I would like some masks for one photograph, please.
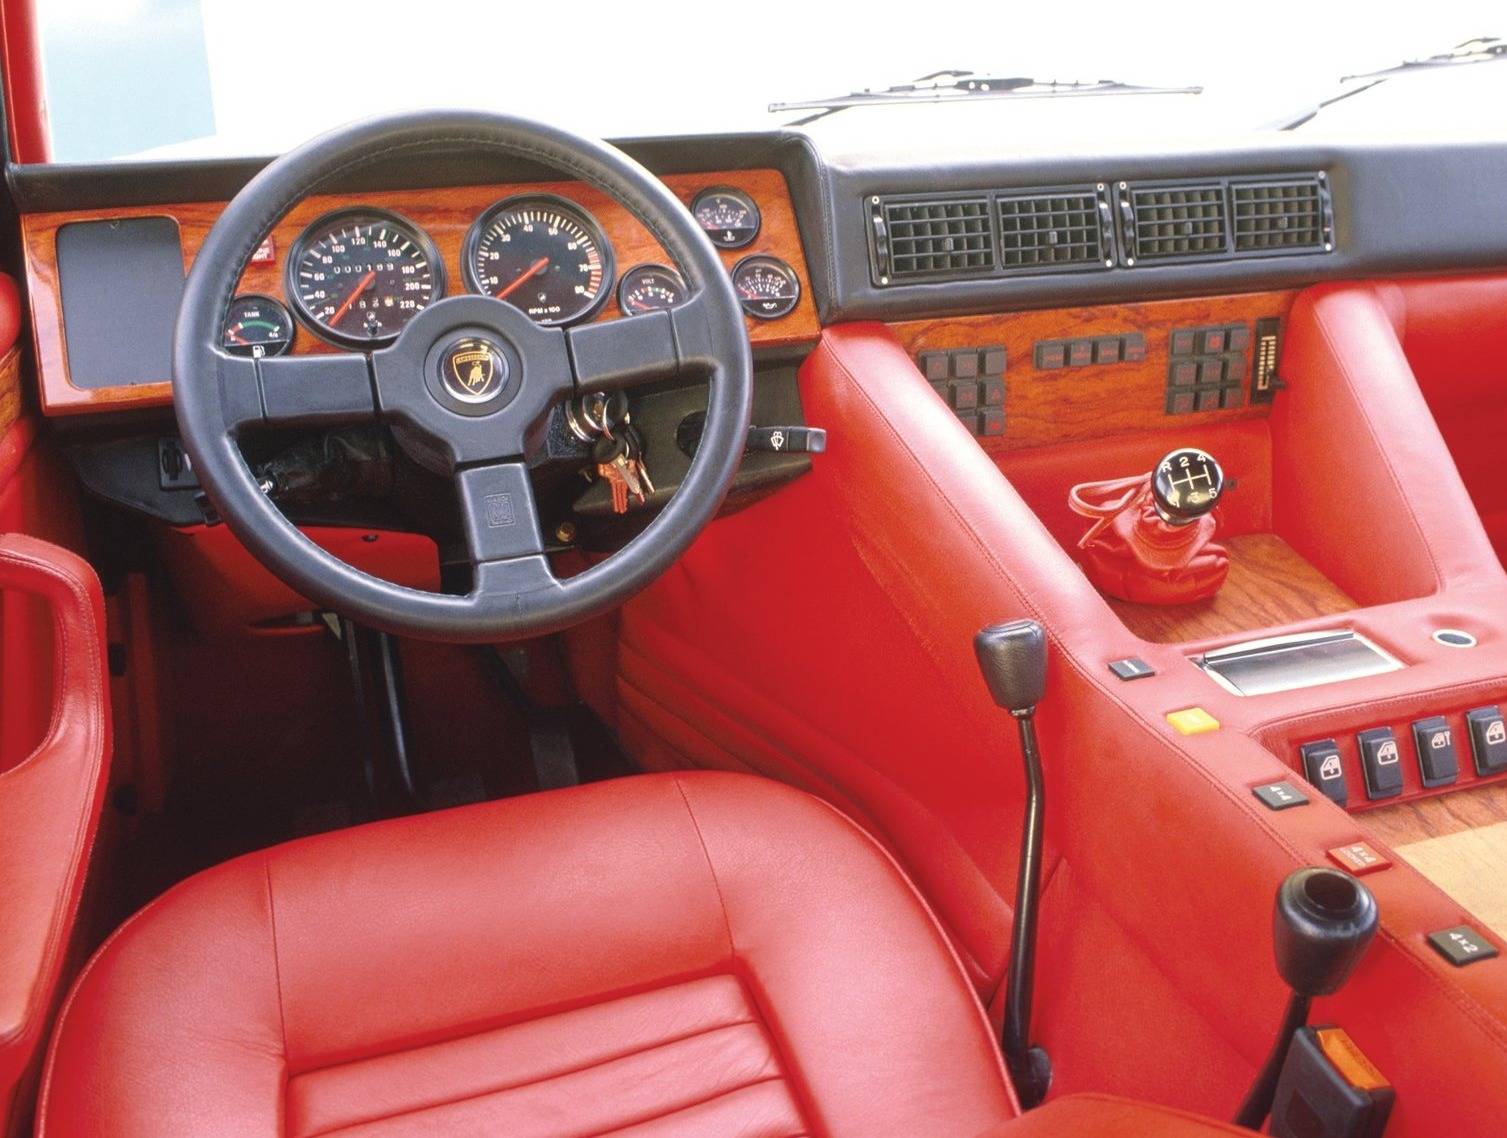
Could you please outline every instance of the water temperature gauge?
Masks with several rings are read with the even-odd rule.
[[[741,304],[747,314],[758,319],[771,320],[786,316],[795,308],[800,296],[800,284],[795,272],[786,262],[775,257],[764,255],[754,255],[742,259],[732,269],[732,280]]]
[[[251,294],[237,296],[229,306],[221,345],[229,354],[256,358],[281,355],[291,348],[293,337],[293,323],[291,315],[283,305],[272,298]]]
[[[732,249],[745,247],[753,241],[761,228],[761,214],[754,200],[743,191],[727,187],[705,189],[693,199],[691,210],[701,227],[718,247]]]

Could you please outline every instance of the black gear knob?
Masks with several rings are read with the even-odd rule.
[[[1029,712],[1041,701],[1045,691],[1047,650],[1045,634],[1040,624],[1032,620],[1018,620],[985,628],[976,635],[974,645],[984,679],[995,702],[1002,708],[1017,714]]]
[[[1274,924],[1275,951],[1278,969],[1290,987],[1304,997],[1331,995],[1345,984],[1378,929],[1378,909],[1371,891],[1355,877],[1332,868],[1316,867],[1295,871],[1284,880],[1277,893]]]
[[[1197,448],[1181,448],[1166,455],[1158,463],[1152,474],[1152,495],[1157,514],[1170,525],[1186,525],[1209,513],[1217,504],[1226,487],[1223,470],[1213,456]]]

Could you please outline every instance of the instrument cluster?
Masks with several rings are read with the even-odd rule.
[[[390,209],[360,206],[330,212],[312,221],[296,238],[286,258],[283,283],[288,305],[263,294],[242,294],[232,302],[222,344],[230,353],[251,356],[281,355],[292,347],[296,320],[330,344],[359,351],[389,345],[416,314],[447,293],[446,266],[433,240],[417,225]],[[617,274],[613,247],[596,219],[578,203],[554,194],[527,193],[498,200],[472,222],[461,247],[461,286],[467,291],[508,301],[542,326],[563,327],[593,318],[613,295],[624,317],[675,307],[688,297],[687,285],[675,268],[659,263],[637,263]],[[755,320],[777,320],[792,313],[800,299],[800,279],[788,262],[766,253],[751,253],[730,267],[732,282],[746,314]],[[691,201],[690,210],[714,246],[733,251],[751,246],[761,233],[762,215],[755,199],[738,188],[719,186],[702,189]]]

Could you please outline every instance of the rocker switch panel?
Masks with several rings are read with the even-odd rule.
[[[1365,778],[1367,797],[1374,800],[1399,795],[1403,788],[1402,769],[1399,744],[1391,728],[1383,727],[1359,732],[1357,738]]]

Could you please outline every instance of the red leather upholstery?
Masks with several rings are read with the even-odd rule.
[[[1184,1112],[1096,1094],[1082,1094],[1059,1099],[1025,1115],[1019,1120],[990,1129],[976,1138],[1216,1138],[1221,1135],[1249,1137],[1252,1131],[1198,1117]]]
[[[825,804],[767,781],[706,774],[638,778],[403,819],[296,842],[222,865],[177,887],[125,924],[97,955],[68,1001],[50,1060],[37,1131],[46,1138],[186,1138],[339,1135],[384,1138],[415,1134],[791,1136],[805,1134],[966,1138],[1016,1112],[982,1009],[922,901],[876,844]]]
[[[50,1020],[99,816],[110,747],[110,725],[107,702],[103,602],[98,582],[89,566],[74,555],[30,536],[0,535],[0,589],[35,596],[50,615],[54,642],[50,722],[39,746],[21,762],[0,774],[0,1132],[11,1133],[10,1125],[26,1108],[28,1084]]]
[[[1042,619],[1054,638],[1048,691],[1040,716],[1047,795],[1047,877],[1043,897],[1036,1035],[1054,1057],[1056,1091],[1109,1090],[1224,1116],[1232,1115],[1275,1031],[1284,992],[1271,960],[1271,896],[1285,874],[1365,835],[1364,824],[1319,797],[1303,809],[1267,812],[1249,788],[1294,772],[1257,740],[1287,721],[1349,718],[1407,694],[1448,707],[1488,688],[1507,696],[1507,583],[1393,344],[1360,324],[1354,344],[1321,293],[1296,307],[1282,374],[1290,380],[1271,423],[1078,450],[1035,476],[1062,505],[1046,527],[931,391],[903,349],[882,325],[830,327],[800,375],[806,417],[828,431],[829,448],[801,481],[713,525],[674,569],[624,609],[619,669],[619,730],[637,758],[659,767],[714,766],[758,770],[826,795],[892,847],[926,893],[987,997],[1003,972],[1020,818],[1020,767],[1012,723],[992,705],[979,678],[970,640],[983,624],[1024,615]],[[1404,672],[1246,701],[1218,689],[1188,664],[1185,646],[1147,643],[1127,631],[1048,532],[1081,533],[1062,496],[1072,482],[1146,464],[1181,440],[1227,457],[1243,488],[1226,503],[1232,534],[1270,528],[1274,478],[1284,533],[1305,551],[1327,542],[1330,574],[1398,602],[1345,617],[1410,663]],[[1371,877],[1384,928],[1349,987],[1317,1013],[1343,1025],[1398,1088],[1393,1138],[1494,1132],[1507,1106],[1507,958],[1456,971],[1426,945],[1426,933],[1473,919],[1397,858],[1394,867]],[[1296,502],[1285,470],[1316,442],[1301,421],[1326,415],[1348,449],[1329,474],[1343,482],[1336,505]],[[1225,729],[1189,739],[1175,734],[1164,715],[1202,703]],[[1452,623],[1477,631],[1483,643],[1466,656],[1431,642],[1428,629]],[[1143,656],[1159,674],[1122,685],[1104,665],[1129,654]],[[1395,489],[1406,476],[1432,488],[1429,511],[1402,511]],[[1447,1051],[1417,1045],[1420,1038],[1448,1038]]]

